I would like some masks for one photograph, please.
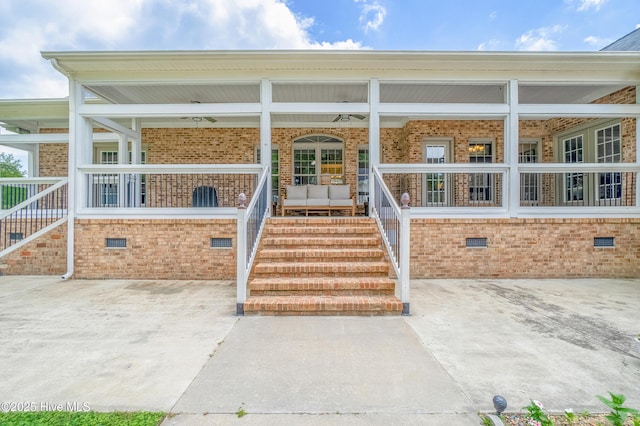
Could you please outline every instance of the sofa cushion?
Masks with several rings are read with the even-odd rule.
[[[329,200],[330,206],[351,207],[353,204],[353,200],[349,198],[350,199],[343,199]]]
[[[329,198],[332,200],[341,200],[350,199],[350,184],[344,185],[329,185]]]
[[[308,199],[327,199],[329,198],[328,193],[328,189],[326,185],[308,185],[307,195]]]
[[[294,206],[299,207],[304,207],[308,204],[306,199],[284,199],[283,202],[283,206],[288,207]]]
[[[307,200],[307,185],[298,186],[292,185],[286,185],[286,199],[291,200]],[[295,205],[300,205],[299,203]]]
[[[309,198],[307,201],[307,205],[308,207],[319,206],[329,206],[331,201],[327,198],[318,198],[320,199]]]

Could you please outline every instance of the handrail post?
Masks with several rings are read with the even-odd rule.
[[[246,197],[242,192],[239,197],[239,203],[237,211],[237,239],[236,243],[237,267],[237,299],[236,314],[240,316],[244,315],[244,303],[246,300],[246,282],[247,284],[246,268],[247,258],[246,253],[247,241],[246,218],[246,205],[245,207]]]
[[[402,315],[410,315],[410,206],[409,208],[410,197],[408,193],[404,193],[401,197],[402,207],[401,205],[400,242],[400,256],[399,260],[400,278],[400,297],[402,304]]]

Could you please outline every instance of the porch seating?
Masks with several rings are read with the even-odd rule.
[[[327,211],[330,217],[333,210],[350,210],[352,216],[355,216],[355,201],[353,196],[351,196],[350,185],[303,185],[299,186],[291,185],[286,185],[286,193],[281,196],[281,215],[284,216],[287,210],[305,211],[307,217],[310,211]]]
[[[218,202],[216,190],[214,187],[208,186],[199,186],[194,189],[192,195],[192,203],[193,207],[218,207]]]

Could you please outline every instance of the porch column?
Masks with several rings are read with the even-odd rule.
[[[636,137],[635,143],[636,151],[636,164],[640,164],[640,115],[636,115],[635,118],[636,127],[635,125]],[[640,176],[636,176],[636,190],[635,196],[636,206],[640,206],[640,185],[638,185],[637,180]],[[640,104],[640,84],[635,89],[636,104]]]
[[[141,131],[141,120],[138,118],[133,118],[131,122],[131,128],[137,136],[131,140],[131,164],[142,164]],[[137,174],[133,185],[134,189],[133,194],[132,193],[130,203],[132,207],[140,207],[142,203],[142,174]]]
[[[64,279],[70,278],[74,270],[74,235],[75,215],[84,198],[82,192],[85,185],[81,175],[77,174],[77,166],[85,161],[87,146],[92,147],[92,140],[88,139],[92,130],[87,124],[87,120],[79,115],[78,109],[84,102],[82,85],[69,77],[69,130],[68,153],[68,162],[67,227],[67,271],[63,276]]]
[[[518,80],[509,80],[508,95],[509,113],[506,120],[505,139],[505,145],[504,149],[505,161],[509,166],[508,187],[508,203],[506,207],[508,208],[510,217],[517,217],[520,204],[520,183],[518,167],[519,157],[519,105]]]
[[[272,84],[270,80],[266,79],[261,79],[261,104],[260,127],[260,133],[261,165],[264,170],[270,169],[272,152],[271,125]],[[267,179],[267,194],[269,194],[269,206],[273,202],[272,197],[273,191],[271,178]],[[267,217],[271,216],[271,208],[268,208]]]
[[[375,205],[375,201],[373,167],[380,165],[381,157],[380,134],[380,118],[379,114],[380,92],[380,85],[379,80],[374,78],[369,81],[369,108],[370,112],[369,119],[369,197],[369,206]]]

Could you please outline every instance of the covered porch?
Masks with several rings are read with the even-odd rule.
[[[603,264],[587,273],[600,276],[637,273],[639,266],[637,243],[626,237],[640,234],[638,104],[639,58],[637,53],[616,53],[286,52],[46,52],[42,55],[70,79],[70,93],[67,117],[30,117],[28,108],[20,115],[11,111],[11,101],[0,105],[0,121],[25,131],[2,143],[38,145],[34,176],[69,176],[69,230],[66,268],[81,276],[107,272],[112,278],[142,276],[143,267],[120,266],[119,251],[105,247],[105,240],[130,237],[136,242],[126,250],[147,250],[144,258],[158,265],[158,277],[192,269],[230,279],[249,274],[264,219],[277,212],[287,185],[347,184],[357,204],[357,214],[375,217],[400,281],[452,271],[464,277],[464,271],[451,266],[462,258],[469,262],[468,273],[484,276],[517,274],[523,235],[533,235],[534,256],[558,258],[563,248],[540,242],[539,229],[550,228],[568,239],[576,231],[591,250],[600,243],[613,250],[596,252]],[[211,262],[226,259],[213,269],[201,269],[185,260],[187,255]],[[491,260],[491,249],[497,246],[515,256]],[[181,235],[193,236],[199,249],[186,249]],[[558,277],[568,270],[560,261],[549,273]],[[408,193],[410,209],[404,213],[399,199]],[[420,240],[426,237],[440,252],[431,252]],[[614,259],[621,252],[632,253],[621,262]],[[238,208],[240,194],[246,195],[245,208]],[[443,223],[456,223],[445,236]],[[230,252],[210,251],[218,243]],[[86,269],[99,258],[100,270]],[[542,273],[529,268],[530,278]]]

